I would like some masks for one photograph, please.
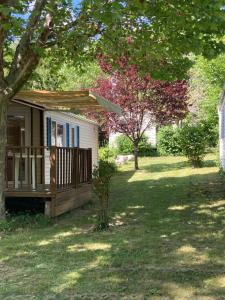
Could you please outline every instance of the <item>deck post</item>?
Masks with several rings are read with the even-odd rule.
[[[88,168],[87,172],[88,172],[87,176],[88,182],[91,182],[92,178],[92,148],[88,148]]]
[[[78,186],[78,182],[79,184],[78,180],[79,172],[79,148],[75,148],[74,151],[74,185],[76,189]]]
[[[56,146],[51,146],[50,149],[50,189],[52,194],[56,194],[56,187],[57,181],[56,183],[57,177],[57,169],[56,165],[57,161],[57,155]]]

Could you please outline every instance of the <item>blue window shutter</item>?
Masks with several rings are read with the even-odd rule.
[[[70,128],[69,123],[66,123],[66,147],[70,147]]]
[[[80,127],[78,126],[76,126],[76,147],[80,147]]]
[[[51,118],[49,117],[47,117],[47,146],[50,147],[51,145]]]
[[[72,147],[76,147],[76,130],[74,127],[73,130],[74,128],[73,132],[74,136],[73,139],[73,143]]]

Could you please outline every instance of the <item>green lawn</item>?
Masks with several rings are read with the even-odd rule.
[[[183,157],[140,158],[141,171],[134,173],[131,164],[123,166],[118,175],[114,178],[112,186],[112,206],[113,226],[110,231],[100,233],[92,232],[93,211],[89,208],[73,212],[59,218],[44,228],[25,229],[0,237],[0,299],[145,299],[225,299],[225,193],[224,184],[219,175],[213,155],[207,155],[205,167],[200,169],[191,169]]]

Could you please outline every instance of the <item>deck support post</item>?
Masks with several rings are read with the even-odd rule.
[[[50,149],[50,187],[51,193],[55,195],[56,193],[57,176],[56,172],[57,170],[56,165],[57,159],[56,155],[57,156],[56,146],[51,146]]]
[[[88,177],[87,175],[88,179],[87,177],[89,183],[91,182],[92,178],[92,148],[88,148],[88,159],[87,157],[88,161]]]
[[[78,186],[79,180],[78,182],[79,170],[79,148],[75,148],[74,151],[74,185],[76,189]]]

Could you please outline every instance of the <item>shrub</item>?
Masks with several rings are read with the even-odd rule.
[[[134,152],[134,147],[133,143],[127,136],[123,135],[119,135],[116,139],[116,149],[118,154],[133,154]],[[143,136],[139,144],[139,156],[154,156],[157,154],[155,149],[150,145],[146,136]]]
[[[126,135],[121,135],[123,134],[119,135],[116,139],[115,144],[116,142],[116,146],[118,153],[119,154],[132,154],[134,152],[134,148],[133,143]]]
[[[189,124],[185,124],[179,131],[179,143],[182,149],[182,153],[186,156],[193,167],[201,167],[202,165],[208,141],[208,137],[206,135],[204,130],[204,126],[200,123],[198,123],[198,124],[194,126]]]
[[[217,124],[215,124],[214,120],[206,119],[208,120],[201,120],[200,123],[203,128],[203,130],[207,139],[207,146],[210,148],[215,148],[217,146],[219,138],[219,129]]]
[[[106,161],[110,159],[115,158],[117,154],[117,150],[114,148],[110,148],[107,144],[106,146],[99,148],[99,159],[102,160]]]
[[[157,151],[155,147],[154,149],[148,141],[148,138],[144,135],[141,140],[139,144],[139,156],[143,157],[148,156],[155,156],[157,155]]]
[[[99,206],[98,209],[98,217],[97,221],[96,230],[104,230],[108,229],[109,225],[109,196],[110,182],[112,177],[115,173],[116,171],[116,167],[114,163],[102,160],[100,160],[98,166],[95,167],[93,171],[92,182],[93,191],[94,193],[97,197]]]
[[[162,155],[178,155],[182,154],[182,150],[179,143],[179,128],[174,128],[171,126],[165,126],[161,128],[160,129],[157,134],[157,151]]]

